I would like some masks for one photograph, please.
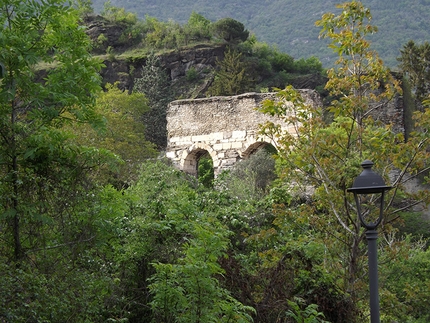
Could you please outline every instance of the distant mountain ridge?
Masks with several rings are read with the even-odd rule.
[[[162,21],[172,20],[181,23],[185,23],[193,10],[198,13],[213,21],[227,17],[233,18],[243,23],[247,29],[256,35],[258,40],[276,46],[282,51],[296,58],[307,58],[311,56],[317,56],[326,67],[332,65],[335,59],[334,54],[327,47],[327,42],[318,38],[320,29],[314,25],[326,12],[336,12],[335,5],[344,1],[332,0],[221,0],[214,1],[206,0],[111,0],[112,5],[124,8],[128,11],[136,13],[138,17],[143,19],[147,15],[154,17]],[[397,66],[396,59],[399,55],[399,50],[411,39],[418,43],[430,40],[430,0],[392,0],[388,1],[372,0],[362,0],[363,4],[370,9],[373,17],[372,24],[378,26],[379,32],[371,37],[373,49],[377,50],[384,62],[391,67]],[[96,12],[100,12],[103,8],[104,0],[92,0]]]

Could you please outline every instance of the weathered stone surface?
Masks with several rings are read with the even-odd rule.
[[[125,45],[121,38],[121,37],[127,27],[118,23],[114,24],[110,23],[105,17],[99,16],[89,16],[85,18],[86,32],[94,44],[98,45],[92,49],[97,53],[105,53],[108,46],[114,49],[117,48],[123,48]],[[106,41],[102,42],[99,41],[99,35],[103,35]]]
[[[187,71],[191,68],[195,69],[199,79],[205,78],[208,72],[212,71],[215,65],[217,59],[223,60],[224,52],[224,46],[214,47],[209,46],[203,47],[200,45],[195,48],[181,51],[173,51],[159,56],[161,65],[165,70],[172,84],[186,76]],[[135,78],[142,77],[142,68],[146,63],[146,58],[136,59],[131,61],[121,60],[117,60],[114,55],[113,59],[104,61],[105,67],[102,69],[101,74],[104,83],[112,83],[119,82],[119,87],[124,90],[132,90]],[[198,91],[203,93],[209,85],[208,82],[204,82]]]
[[[191,49],[176,51],[162,55],[160,58],[161,63],[168,72],[171,80],[175,82],[178,78],[186,76],[186,72],[192,67],[199,73],[203,73],[207,69],[213,69],[217,59],[222,60],[224,55],[225,46],[214,47],[203,45],[197,45]]]
[[[223,139],[243,139],[251,133],[255,134],[258,130],[258,124],[262,123],[266,120],[271,120],[278,123],[279,119],[270,117],[259,112],[256,108],[266,99],[275,99],[275,93],[247,93],[236,96],[226,97],[214,97],[191,100],[180,100],[171,102],[168,111],[168,128],[169,138],[188,136],[192,135],[197,136],[205,134],[224,133]],[[307,99],[308,103],[321,105],[321,101],[318,94],[314,91],[310,90],[300,90],[303,96]]]
[[[168,108],[167,121],[168,141],[166,154],[178,168],[190,174],[197,175],[198,158],[207,151],[212,157],[216,174],[225,169],[232,167],[238,161],[248,156],[266,144],[276,144],[268,138],[261,138],[257,136],[259,125],[267,121],[271,121],[281,125],[286,131],[295,131],[279,119],[261,113],[257,109],[265,99],[276,99],[274,93],[247,93],[242,95],[227,97],[214,97],[191,100],[180,100],[171,102]],[[299,90],[309,104],[321,106],[322,102],[318,94],[312,90]]]
[[[105,61],[104,64],[105,66],[102,68],[101,73],[104,84],[108,83],[113,84],[117,81],[121,90],[126,90],[130,89],[132,83],[132,79],[129,72],[129,65],[124,61]]]

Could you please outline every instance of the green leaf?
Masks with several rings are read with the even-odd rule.
[[[9,219],[14,217],[17,213],[16,209],[10,208],[8,209],[0,215],[0,219]]]

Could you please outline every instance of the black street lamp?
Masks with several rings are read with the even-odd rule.
[[[383,215],[384,203],[384,193],[393,187],[386,185],[381,175],[377,174],[371,169],[374,163],[366,159],[361,165],[363,169],[362,173],[355,179],[352,187],[346,190],[352,192],[356,201],[357,211],[361,223],[366,229],[366,238],[368,242],[368,255],[369,277],[370,301],[370,309],[371,323],[380,323],[379,305],[378,282],[377,243],[378,234],[376,230],[378,225],[381,223]],[[375,219],[370,217],[370,210],[368,209],[363,213],[361,208],[362,200],[361,195],[373,195],[375,194],[380,194],[379,216]]]

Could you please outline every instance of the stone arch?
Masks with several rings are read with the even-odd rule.
[[[218,160],[216,153],[212,147],[204,143],[196,143],[183,152],[180,164],[182,170],[188,174],[197,177],[198,175],[198,162],[201,157],[208,153],[212,159],[215,168],[216,163]]]
[[[259,150],[264,148],[268,146],[272,146],[275,150],[276,149],[274,145],[272,143],[264,141],[257,141],[247,147],[242,153],[242,159],[246,159],[248,158]]]

